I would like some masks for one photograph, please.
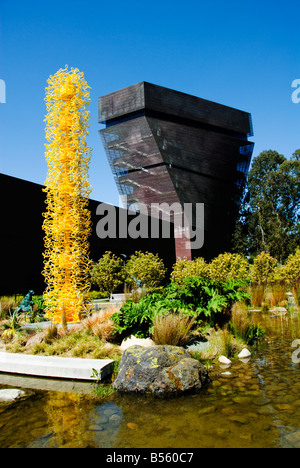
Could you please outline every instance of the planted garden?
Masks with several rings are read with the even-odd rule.
[[[169,277],[161,259],[157,255],[146,253],[136,252],[125,265],[121,259],[108,252],[91,268],[91,280],[95,289],[86,296],[87,308],[83,309],[80,323],[66,329],[53,324],[45,330],[39,327],[38,323],[45,321],[43,296],[34,296],[31,312],[26,314],[17,311],[23,296],[1,297],[1,338],[8,351],[38,354],[101,358],[110,357],[118,361],[121,355],[119,346],[123,339],[131,335],[141,338],[151,337],[156,344],[170,344],[183,346],[194,341],[210,341],[213,345],[211,355],[197,353],[200,359],[215,358],[222,353],[231,356],[239,352],[245,344],[250,344],[264,336],[264,331],[259,323],[253,324],[250,309],[271,310],[275,307],[287,307],[287,293],[292,294],[299,307],[300,250],[299,249],[280,266],[275,259],[264,252],[255,257],[251,265],[242,255],[227,253],[220,255],[209,263],[200,257],[192,261],[180,260],[175,264]],[[113,288],[121,290],[126,285],[128,294],[122,304],[116,305],[107,303],[100,312],[89,312],[94,299],[100,297],[108,297]],[[139,279],[144,286],[137,290],[133,277]],[[29,323],[37,323],[35,329],[28,327]],[[110,272],[105,278],[104,271]]]

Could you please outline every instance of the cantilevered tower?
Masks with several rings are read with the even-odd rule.
[[[248,137],[253,135],[250,114],[242,111],[186,94],[145,82],[142,82],[99,98],[99,122],[107,126],[99,132],[120,193],[127,196],[128,205],[143,203],[149,206],[154,203],[180,203],[183,208],[185,203],[204,204],[205,213],[204,222],[204,245],[199,251],[191,250],[189,244],[179,239],[175,240],[177,257],[187,257],[202,256],[210,258],[230,249],[230,243],[251,159],[254,144],[248,141]],[[193,219],[191,229],[196,227],[197,219]]]

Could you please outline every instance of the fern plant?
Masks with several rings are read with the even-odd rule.
[[[208,322],[213,325],[218,314],[222,314],[229,311],[234,303],[251,297],[243,288],[245,282],[233,280],[226,282],[219,282],[202,278],[194,277],[187,277],[182,286],[172,283],[160,292],[151,294],[144,297],[136,304],[131,299],[121,308],[120,312],[112,316],[112,320],[116,323],[115,332],[120,335],[129,334],[133,334],[138,337],[145,337],[152,333],[153,321],[155,314],[165,314],[174,313],[186,315],[194,318],[194,323],[199,326]]]

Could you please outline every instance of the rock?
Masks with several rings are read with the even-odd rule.
[[[202,342],[204,341],[195,341],[185,346],[186,349],[190,352],[206,352],[210,345],[210,342],[208,341]]]
[[[233,415],[228,418],[231,422],[235,422],[236,423],[241,424],[243,425],[248,423],[248,420],[242,416],[238,415]]]
[[[287,314],[288,311],[287,310],[285,307],[274,307],[272,310],[271,308],[269,312],[274,313],[278,315],[283,315]]]
[[[208,373],[206,368],[198,361],[191,358],[189,353],[184,348],[167,345],[161,345],[148,348],[137,346],[131,346],[124,351],[119,367],[119,372],[117,377],[113,384],[115,389],[122,392],[132,392],[151,393],[155,395],[176,394],[191,391],[199,391],[208,380]]]
[[[243,359],[247,358],[251,356],[251,352],[248,349],[244,348],[238,355],[239,359]]]
[[[127,426],[129,429],[134,430],[138,429],[138,425],[135,423],[128,423]]]
[[[133,335],[132,335],[129,337],[125,338],[122,342],[120,346],[120,350],[123,351],[132,346],[136,346],[149,347],[153,346],[156,344],[149,338],[145,339],[141,339],[137,338]]]
[[[221,364],[230,365],[232,363],[228,358],[222,355],[219,357],[219,361]]]
[[[118,414],[113,414],[111,417],[110,415],[109,422],[112,422],[116,423],[120,422],[121,418],[122,417]]]
[[[0,390],[0,402],[11,402],[18,399],[23,397],[26,395],[25,392],[19,389],[2,389],[4,390]]]
[[[245,364],[247,364],[249,362],[250,358],[250,357],[246,358],[240,358],[240,361],[244,363]]]
[[[43,331],[34,335],[29,338],[26,344],[26,348],[33,348],[35,345],[40,344],[44,341],[45,336],[45,332]]]
[[[92,425],[88,427],[89,432],[90,431],[97,432],[103,431],[103,426],[97,425]]]
[[[294,432],[289,434],[285,436],[285,441],[289,443],[293,448],[300,448],[300,432],[298,431],[299,432]]]
[[[249,397],[245,396],[237,396],[233,398],[232,397],[232,401],[235,403],[245,405],[250,405],[251,403],[251,399]]]
[[[216,388],[217,387],[223,386],[222,385],[222,383],[221,382],[217,380],[213,380],[212,382],[212,386]]]
[[[292,411],[294,410],[293,406],[289,404],[286,404],[282,403],[284,404],[279,404],[275,405],[278,410],[281,411]]]
[[[261,406],[259,407],[269,405],[271,402],[271,400],[265,397],[260,397],[253,399],[253,404],[257,405],[255,406]]]
[[[221,411],[223,414],[230,415],[234,415],[236,412],[236,410],[231,407],[226,407],[221,410]]]
[[[200,415],[204,415],[209,414],[215,412],[217,408],[215,407],[217,406],[207,406],[209,407],[205,407],[199,410],[198,413]]]

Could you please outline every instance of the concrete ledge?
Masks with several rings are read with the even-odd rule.
[[[37,376],[41,377],[86,380],[93,381],[92,374],[93,373],[92,369],[95,369],[101,376],[100,380],[110,375],[113,369],[113,360],[107,359],[92,359],[70,358],[55,356],[41,356],[12,353],[0,352],[0,372],[7,373],[27,375]]]

